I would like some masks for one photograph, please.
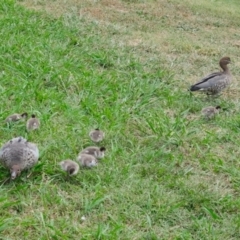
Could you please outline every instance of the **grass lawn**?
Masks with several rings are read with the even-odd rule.
[[[31,176],[27,178],[28,173],[23,172],[20,178],[11,182],[5,182],[10,173],[1,166],[0,177],[1,184],[0,191],[0,239],[6,240],[43,239],[130,239],[167,239],[212,239],[221,240],[240,239],[239,193],[240,177],[239,146],[240,114],[238,76],[240,72],[239,42],[240,10],[238,0],[193,1],[187,0],[132,1],[116,0],[91,1],[61,0],[51,1],[41,0],[35,1],[25,0],[19,1],[5,0],[0,2],[1,36],[0,77],[1,109],[0,122],[1,144],[15,136],[21,135],[38,144],[40,151],[40,161],[31,171]],[[106,157],[92,170],[81,169],[78,175],[68,180],[57,164],[61,161],[68,158],[75,160],[78,154],[84,147],[93,145],[88,136],[89,131],[97,127],[105,131],[106,137],[102,144],[107,148]],[[218,61],[223,56],[229,56],[232,60],[230,67],[234,77],[233,85],[218,98],[209,99],[200,94],[190,94],[187,90],[190,85],[206,74],[218,69]],[[34,114],[41,119],[40,131],[26,133],[24,121],[8,126],[3,122],[7,116],[16,112]],[[200,114],[202,107],[219,104],[223,109],[217,117],[210,121],[205,121]]]

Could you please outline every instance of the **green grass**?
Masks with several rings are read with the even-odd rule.
[[[240,223],[239,212],[240,203],[239,192],[240,175],[239,166],[239,139],[240,117],[238,113],[239,103],[226,93],[219,98],[212,100],[197,94],[191,95],[175,75],[174,71],[165,67],[161,67],[153,49],[135,48],[124,44],[119,44],[124,37],[117,42],[114,36],[120,33],[113,26],[103,27],[96,22],[84,17],[78,18],[73,14],[66,14],[56,19],[49,15],[28,10],[11,1],[0,2],[1,33],[0,82],[1,113],[0,121],[1,144],[15,136],[21,135],[38,144],[40,151],[40,160],[29,179],[25,172],[14,182],[4,182],[9,175],[7,169],[1,168],[0,177],[1,181],[0,198],[1,215],[0,220],[0,239],[132,239],[240,239],[239,227]],[[77,154],[85,147],[92,144],[88,136],[89,131],[96,126],[105,131],[106,137],[103,143],[107,149],[106,156],[96,168],[89,170],[82,169],[78,175],[68,182],[57,164],[62,160],[68,158],[76,159]],[[24,122],[20,122],[9,127],[3,122],[7,116],[15,112],[35,113],[41,119],[41,130],[26,134]],[[207,105],[220,105],[225,109],[214,120],[207,122],[200,117],[200,110]],[[184,41],[178,44],[179,55],[193,47]],[[221,20],[221,15],[216,14],[215,19]],[[130,1],[137,5],[141,1]],[[81,220],[82,216],[86,216],[86,221]],[[208,4],[205,11],[210,11]],[[183,66],[178,62],[178,69]],[[232,20],[237,20],[233,14]],[[209,54],[208,46],[205,51]],[[126,30],[126,35],[131,34]]]

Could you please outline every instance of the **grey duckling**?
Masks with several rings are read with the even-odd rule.
[[[231,81],[231,74],[229,69],[227,65],[230,63],[231,63],[231,61],[229,57],[224,57],[220,59],[219,63],[220,67],[224,70],[221,72],[215,72],[211,74],[208,75],[195,84],[190,87],[190,91],[202,91],[208,94],[209,95],[217,95],[229,85],[230,85]]]
[[[106,148],[104,147],[99,147],[92,146],[88,147],[83,150],[82,150],[80,154],[88,154],[93,156],[98,159],[100,159],[104,157],[105,155]]]
[[[69,159],[62,161],[58,164],[61,166],[62,170],[67,172],[68,176],[72,176],[77,174],[79,170],[79,165],[75,162]]]
[[[89,137],[90,137],[92,141],[97,143],[103,140],[105,135],[103,131],[102,131],[97,128],[95,129],[91,131],[90,130]]]
[[[219,106],[214,107],[212,106],[208,106],[210,107],[203,108],[201,112],[204,117],[209,120],[216,116],[216,114],[218,114],[220,109],[222,108]]]
[[[28,169],[34,166],[38,161],[39,155],[39,151],[37,145],[33,143],[27,141],[25,138],[21,137],[17,137],[12,139],[5,144],[4,144],[0,150],[0,161],[4,166],[10,170],[11,175],[11,179],[14,179],[20,175],[22,170]]]
[[[81,166],[85,167],[89,167],[90,168],[96,166],[98,164],[98,160],[92,155],[81,153],[80,153],[77,158],[78,161],[80,162]]]
[[[25,112],[21,114],[15,113],[7,117],[5,121],[8,123],[13,122],[15,122],[25,118],[27,118],[28,114]]]
[[[32,114],[30,119],[27,121],[26,125],[27,131],[35,130],[39,128],[40,126],[40,120],[37,118],[36,117],[34,114]]]

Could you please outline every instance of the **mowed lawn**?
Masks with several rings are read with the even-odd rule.
[[[40,150],[40,162],[28,173],[24,171],[16,181],[8,181],[9,171],[0,167],[0,208],[0,240],[27,239],[150,239],[240,239],[239,194],[240,176],[239,147],[240,143],[239,84],[239,39],[240,11],[237,0],[206,1],[175,0],[145,1],[59,1],[19,1],[5,0],[0,2],[1,36],[0,74],[1,110],[0,120],[1,145],[15,136],[22,136],[37,144]],[[68,158],[76,160],[77,155],[84,147],[93,145],[88,136],[89,131],[97,127],[105,131],[106,139],[99,145],[107,147],[106,156],[94,169],[81,169],[78,175],[68,180],[58,165],[60,161]],[[218,60],[227,54],[232,60],[231,69],[234,77],[233,85],[218,98],[212,99],[199,94],[190,94],[186,89],[205,74],[218,69]],[[26,133],[24,121],[8,126],[3,120],[14,112],[36,114],[42,122],[39,131]],[[219,115],[211,121],[205,121],[200,114],[202,107],[219,104],[222,108]]]

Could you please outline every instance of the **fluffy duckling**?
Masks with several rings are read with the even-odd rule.
[[[34,166],[38,161],[39,155],[39,151],[37,145],[33,143],[29,142],[24,138],[22,137],[17,137],[12,139],[5,144],[4,144],[0,150],[0,161],[4,166],[10,170],[11,175],[11,179],[14,179],[20,175],[22,170],[28,169]]]
[[[81,153],[80,153],[77,158],[78,161],[80,162],[81,166],[85,167],[89,167],[90,168],[96,166],[98,163],[97,159],[92,155]]]
[[[103,140],[105,135],[103,131],[102,131],[97,128],[97,129],[90,131],[89,136],[90,137],[92,141],[97,143]]]
[[[67,172],[68,176],[72,176],[77,174],[79,170],[79,165],[75,162],[69,159],[62,161],[58,164],[61,166],[62,170]]]
[[[190,87],[190,91],[202,91],[210,95],[214,95],[218,94],[228,86],[231,82],[231,74],[229,69],[227,65],[230,63],[231,63],[231,61],[229,57],[224,57],[220,59],[219,64],[223,71],[221,72],[215,72],[211,74],[208,75],[195,84]]]
[[[8,123],[13,122],[15,122],[25,118],[27,118],[28,114],[25,112],[21,114],[15,113],[7,117],[5,121]]]
[[[40,126],[40,120],[37,118],[36,117],[34,114],[32,114],[30,119],[27,121],[26,125],[27,131],[35,130],[39,128]]]
[[[214,116],[220,112],[218,111],[222,108],[219,106],[214,107],[212,106],[208,106],[210,107],[203,108],[201,112],[204,117],[209,120],[213,118],[214,117],[216,117]]]
[[[83,150],[82,151],[80,154],[88,154],[93,156],[97,158],[98,159],[100,159],[104,157],[105,155],[106,148],[104,147],[99,147],[91,146],[89,147],[88,147]]]

